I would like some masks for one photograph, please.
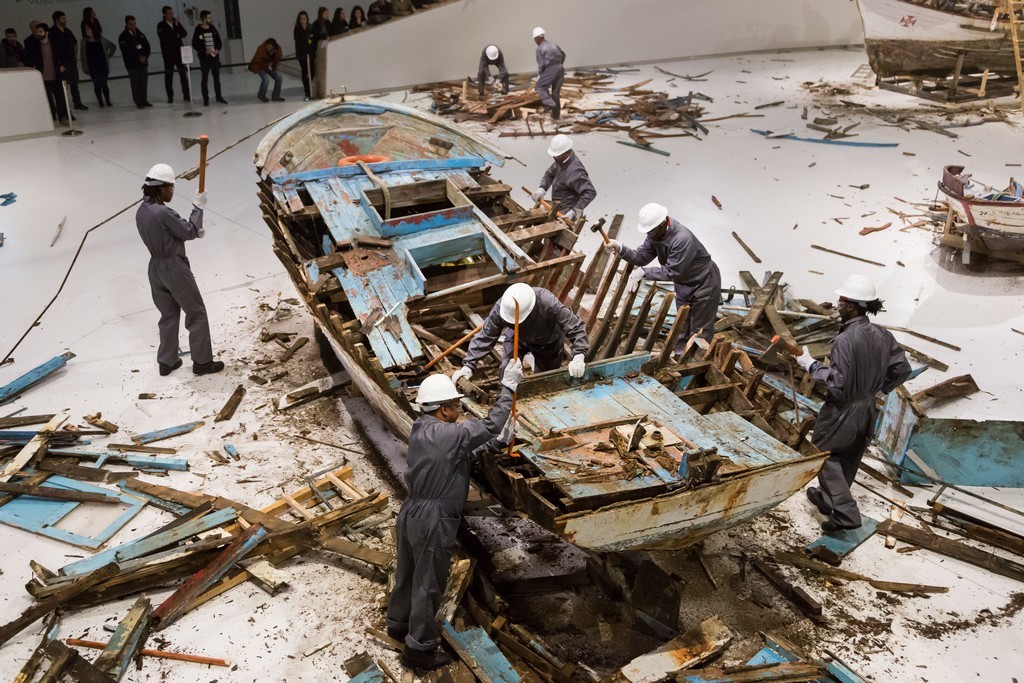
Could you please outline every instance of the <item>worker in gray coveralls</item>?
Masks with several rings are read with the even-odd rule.
[[[485,48],[481,55],[478,67],[478,93],[482,98],[485,93],[485,87],[491,76],[490,70],[492,66],[497,70],[496,81],[500,86],[503,94],[509,94],[509,75],[505,63],[504,56],[499,48],[492,44]]]
[[[470,379],[478,364],[492,349],[500,337],[504,338],[504,360],[499,370],[512,359],[516,303],[519,304],[519,353],[526,369],[544,371],[558,369],[565,358],[564,348],[566,337],[570,338],[572,357],[566,368],[572,378],[583,378],[586,366],[585,358],[590,346],[584,322],[548,290],[523,283],[515,283],[506,289],[501,299],[495,303],[484,322],[481,331],[472,338],[462,366],[451,376],[456,385],[461,378]]]
[[[633,274],[637,284],[640,279],[673,282],[675,290],[677,309],[687,304],[690,308],[687,326],[681,331],[678,342],[681,347],[694,334],[700,333],[701,338],[710,341],[714,333],[714,327],[721,298],[721,276],[718,268],[703,245],[691,231],[676,220],[669,217],[667,207],[651,202],[640,209],[638,229],[646,237],[637,249],[628,248],[615,240],[610,240],[604,247],[611,253],[616,253],[627,263],[638,267]],[[643,268],[657,257],[660,266]]]
[[[400,660],[407,668],[433,670],[448,664],[452,658],[441,648],[437,614],[448,579],[452,554],[469,486],[470,466],[476,450],[494,438],[508,442],[511,434],[510,415],[515,391],[523,376],[522,363],[517,360],[508,364],[503,373],[501,394],[484,419],[458,420],[462,412],[461,395],[449,377],[437,373],[426,378],[419,387],[416,402],[423,414],[413,424],[409,438],[406,479],[408,496],[401,506],[397,521],[397,562],[395,580],[387,611],[387,634],[404,645]]]
[[[548,155],[553,157],[553,162],[541,178],[539,189],[530,196],[535,202],[539,202],[551,187],[552,204],[568,220],[575,220],[596,197],[596,190],[581,159],[573,150],[573,141],[568,135],[560,134],[553,138],[547,151]]]
[[[190,349],[194,374],[201,375],[219,372],[225,367],[223,362],[213,360],[212,345],[206,309],[186,255],[184,241],[204,237],[203,217],[206,200],[205,193],[196,193],[190,218],[186,221],[168,205],[174,195],[175,179],[173,170],[167,164],[156,164],[148,173],[143,188],[144,198],[136,213],[137,229],[151,256],[148,271],[153,300],[161,315],[159,323],[160,343],[157,354],[160,376],[166,376],[181,366],[178,335],[181,311],[185,311],[185,327],[189,330]]]
[[[535,88],[543,105],[550,111],[552,118],[556,120],[560,119],[561,104],[560,93],[565,74],[564,64],[565,54],[558,45],[553,42],[546,40],[545,31],[542,27],[535,27],[532,33],[536,47],[536,58],[538,73]]]
[[[873,435],[877,413],[876,394],[881,391],[887,394],[906,381],[911,373],[911,367],[903,350],[889,331],[870,322],[866,316],[878,314],[882,307],[872,282],[865,276],[853,275],[836,291],[839,296],[838,310],[842,324],[826,365],[812,358],[806,346],[796,361],[817,380],[825,383],[829,395],[819,412],[813,431],[812,441],[818,449],[831,452],[818,476],[819,487],[807,488],[807,496],[827,519],[822,524],[823,532],[832,533],[861,526],[861,515],[850,489],[865,451]]]

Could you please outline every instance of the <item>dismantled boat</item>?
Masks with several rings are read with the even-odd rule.
[[[954,0],[857,0],[862,21],[869,64],[878,77],[911,76],[948,76],[955,73],[979,73],[985,70],[1015,78],[1017,74],[1009,24],[1004,15],[998,16],[995,3],[961,2]]]
[[[393,103],[336,98],[309,105],[276,125],[260,144],[255,157],[262,210],[274,237],[273,247],[353,384],[397,435],[406,440],[416,414],[409,399],[429,372],[452,372],[463,350],[429,363],[478,325],[508,285],[520,281],[547,288],[586,321],[591,345],[586,376],[574,381],[564,369],[530,375],[519,387],[515,451],[484,454],[473,477],[483,491],[584,549],[599,551],[681,547],[758,516],[800,490],[817,473],[824,457],[804,438],[809,425],[793,426],[778,414],[781,395],[764,382],[746,354],[724,340],[691,340],[680,359],[670,357],[688,310],[675,314],[673,293],[662,288],[627,289],[629,268],[617,258],[592,258],[584,270],[585,255],[574,250],[583,223],[559,220],[543,208],[525,209],[510,198],[511,187],[491,177],[491,167],[503,165],[504,155],[485,141],[433,115]],[[484,414],[497,387],[501,344],[463,387],[470,412]]]
[[[992,257],[1024,262],[1024,185],[1011,177],[1006,189],[1000,190],[973,182],[963,166],[951,165],[944,168],[942,178],[938,184],[939,190],[945,195],[948,211],[944,232],[940,240],[943,245],[963,250],[967,259],[972,251],[988,255]]]

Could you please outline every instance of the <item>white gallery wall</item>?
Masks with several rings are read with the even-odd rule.
[[[353,34],[336,37],[327,46],[325,89],[365,92],[474,75],[481,50],[490,42],[501,46],[511,72],[528,72],[536,69],[531,30],[540,24],[567,55],[567,66],[576,67],[786,48],[804,48],[862,43],[861,23],[853,0],[460,0]],[[265,0],[252,0],[252,5],[286,5]]]

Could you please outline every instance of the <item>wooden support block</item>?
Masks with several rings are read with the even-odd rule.
[[[794,585],[790,582],[772,566],[759,559],[751,559],[751,564],[775,586],[783,596],[790,600],[804,615],[817,623],[824,623],[825,619],[822,613],[821,604],[813,598],[802,588]]]
[[[119,431],[119,426],[102,419],[102,414],[98,412],[92,415],[87,415],[83,418],[87,423],[96,427],[102,430],[108,434],[112,434]]]
[[[744,329],[751,329],[755,327],[769,302],[774,295],[783,274],[780,270],[772,273],[768,281],[757,293],[753,304],[740,326]]]

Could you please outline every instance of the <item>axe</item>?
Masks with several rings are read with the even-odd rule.
[[[209,139],[207,135],[201,135],[197,138],[181,137],[182,150],[187,150],[196,144],[200,145],[200,159],[198,167],[199,171],[199,181],[198,192],[205,192],[205,177],[207,150]]]
[[[786,340],[779,335],[772,336],[771,344],[758,359],[762,364],[773,365],[778,361],[779,352],[783,351],[794,357],[802,355],[802,348]]]

